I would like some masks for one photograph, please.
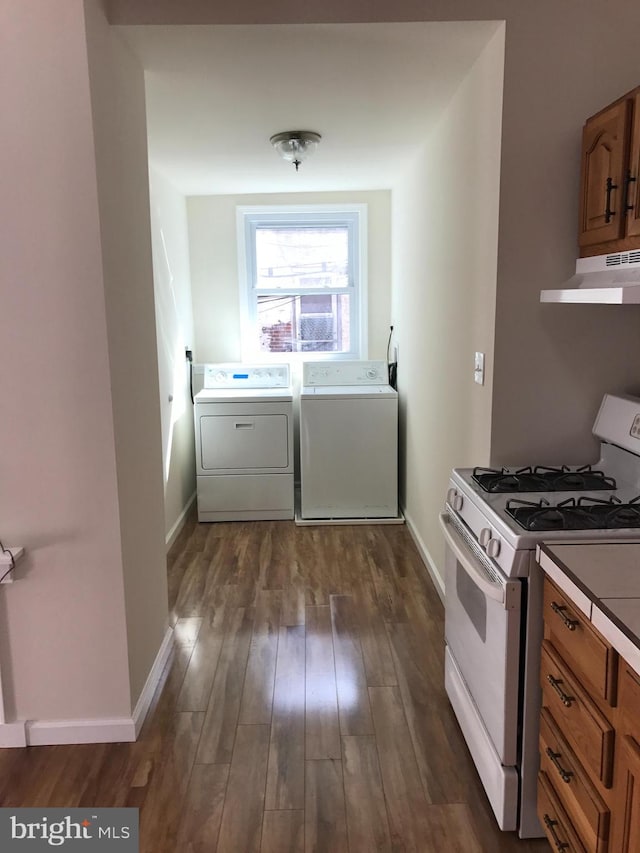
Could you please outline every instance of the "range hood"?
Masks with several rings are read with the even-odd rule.
[[[566,282],[562,289],[541,290],[540,302],[608,304],[640,304],[640,250],[631,251],[578,259],[576,263],[576,274]]]

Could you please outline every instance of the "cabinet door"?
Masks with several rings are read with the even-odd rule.
[[[617,781],[615,798],[613,810],[614,820],[614,842],[613,849],[618,853],[640,853],[640,747],[634,739],[625,735],[621,740],[618,755]]]
[[[631,143],[629,158],[629,166],[625,174],[625,196],[624,203],[626,207],[626,232],[628,236],[640,236],[640,92],[634,97]]]
[[[626,100],[617,103],[588,121],[583,130],[579,236],[579,245],[583,247],[620,239],[623,235],[626,216],[624,193],[632,101]]]

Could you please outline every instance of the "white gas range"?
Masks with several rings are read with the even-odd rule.
[[[446,542],[445,612],[445,687],[501,829],[518,831],[523,838],[543,835],[536,814],[538,756],[539,660],[542,631],[542,574],[535,560],[535,547],[542,542],[569,542],[640,541],[640,398],[605,395],[592,430],[601,441],[600,459],[594,466],[453,469],[441,523]]]

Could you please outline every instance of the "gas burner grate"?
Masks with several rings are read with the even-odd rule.
[[[606,476],[603,472],[587,465],[573,469],[563,466],[557,468],[542,466],[529,466],[512,471],[503,468],[497,469],[477,467],[473,469],[472,478],[484,491],[492,493],[512,493],[560,491],[584,491],[613,490],[618,487],[614,478]]]
[[[633,528],[640,528],[640,495],[627,503],[623,503],[615,496],[606,499],[584,496],[577,499],[572,497],[553,505],[543,498],[538,502],[516,499],[507,500],[506,511],[521,527],[528,531],[622,529]]]

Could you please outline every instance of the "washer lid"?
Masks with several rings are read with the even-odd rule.
[[[269,388],[213,389],[204,389],[197,393],[194,399],[194,403],[216,402],[214,403],[239,402],[247,403],[258,402],[292,402],[293,396],[291,387],[283,388]]]
[[[382,399],[397,398],[397,391],[389,385],[375,385],[369,386],[351,385],[337,386],[303,386],[301,390],[300,399],[331,399],[335,400],[356,399]]]

